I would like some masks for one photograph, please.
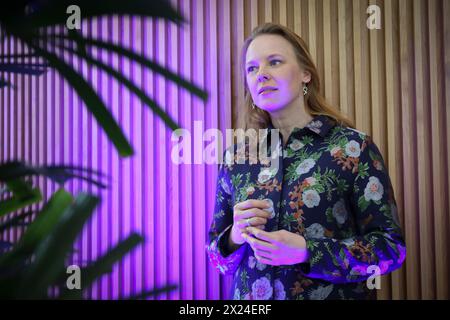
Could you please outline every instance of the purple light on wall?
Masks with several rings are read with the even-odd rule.
[[[83,263],[95,259],[134,231],[145,235],[145,243],[115,266],[112,273],[101,278],[88,293],[86,297],[96,299],[114,299],[171,283],[179,285],[178,290],[158,296],[158,299],[223,299],[229,291],[229,279],[223,278],[210,266],[205,250],[207,235],[213,212],[217,166],[204,164],[176,165],[171,162],[171,131],[135,96],[105,73],[66,54],[66,60],[84,75],[100,95],[134,147],[135,155],[129,158],[120,158],[117,152],[79,98],[61,76],[52,70],[40,77],[4,76],[17,85],[17,89],[6,88],[1,90],[1,161],[18,158],[33,164],[74,164],[99,170],[111,177],[106,191],[79,181],[70,182],[65,187],[75,194],[82,190],[101,195],[102,201],[95,214],[86,226],[78,241],[73,263]],[[100,49],[93,49],[92,53],[140,86],[183,127],[193,132],[194,121],[203,121],[204,130],[217,127],[223,131],[231,126],[231,81],[229,21],[217,13],[227,9],[227,4],[210,1],[172,1],[189,23],[182,27],[160,20],[108,17],[96,19],[82,24],[82,34],[122,44],[157,61],[203,88],[210,94],[206,103],[174,84],[128,60]],[[2,53],[23,51],[16,42],[1,43]],[[39,178],[39,183],[48,196],[57,189],[54,184]],[[2,236],[14,240],[21,234],[17,232]]]

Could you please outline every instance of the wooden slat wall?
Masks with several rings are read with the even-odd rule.
[[[450,243],[449,192],[449,151],[450,77],[449,22],[443,18],[450,15],[449,1],[393,0],[385,1],[345,0],[340,1],[324,0],[257,1],[245,7],[250,26],[244,30],[246,37],[256,25],[267,21],[281,23],[291,28],[306,40],[321,76],[323,93],[330,102],[355,121],[357,128],[372,135],[383,154],[391,176],[408,247],[407,261],[403,267],[390,275],[382,277],[382,288],[378,293],[378,299],[449,299],[449,286],[450,256],[446,246]],[[381,14],[381,30],[369,30],[366,25],[368,5],[379,5]],[[243,102],[238,96],[232,105],[238,106]],[[239,111],[234,107],[234,115]]]
[[[243,100],[242,76],[239,69],[241,44],[255,26],[264,22],[276,22],[288,26],[305,39],[316,62],[322,82],[322,90],[328,100],[355,121],[357,128],[372,135],[384,156],[394,188],[408,249],[406,263],[401,269],[383,278],[378,297],[382,299],[449,299],[449,252],[450,216],[449,176],[450,168],[450,21],[450,2],[445,0],[388,0],[384,1],[352,0],[173,0],[174,4],[189,21],[182,29],[162,21],[121,18],[99,19],[83,25],[83,32],[122,43],[169,66],[208,90],[211,99],[205,104],[161,78],[125,60],[99,50],[98,54],[142,86],[184,126],[193,132],[194,121],[202,121],[204,128],[230,128],[235,121]],[[113,298],[169,282],[179,283],[180,289],[159,298],[166,299],[226,299],[231,279],[219,276],[206,259],[204,244],[211,220],[217,167],[213,165],[173,165],[170,161],[171,145],[170,134],[156,117],[125,89],[97,70],[84,68],[86,77],[95,84],[135,147],[136,155],[131,159],[120,159],[77,97],[60,76],[52,72],[40,78],[14,76],[10,78],[19,88],[1,90],[0,137],[2,160],[18,157],[34,163],[74,163],[102,169],[114,178],[110,190],[102,191],[103,203],[80,240],[78,260],[94,258],[133,230],[143,232],[148,238],[147,243],[96,285],[88,297]],[[366,25],[367,7],[372,4],[379,5],[381,13],[381,30],[369,30]],[[22,51],[19,43],[1,43],[2,52]],[[69,183],[71,190],[88,189],[84,183]],[[12,239],[21,233],[16,232],[5,236]],[[54,185],[44,184],[50,193]]]

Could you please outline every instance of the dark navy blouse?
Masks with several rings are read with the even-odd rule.
[[[209,233],[209,241],[206,248],[211,262],[221,273],[234,275],[233,286],[229,299],[253,299],[257,300],[276,299],[374,299],[376,289],[369,285],[377,274],[386,274],[400,267],[406,257],[406,248],[399,221],[391,182],[381,154],[369,135],[356,130],[338,125],[329,116],[317,116],[303,128],[295,128],[289,137],[285,147],[281,142],[273,156],[279,159],[278,169],[271,169],[266,162],[235,164],[236,152],[226,151],[225,156],[230,163],[222,163],[219,169],[214,216]],[[294,265],[274,266],[258,263],[251,248],[246,242],[233,252],[228,252],[227,243],[233,220],[233,205],[247,199],[269,199],[273,204],[272,216],[265,227],[265,231],[285,230],[302,235],[305,239],[310,258],[308,262]],[[283,138],[278,134],[279,143]]]

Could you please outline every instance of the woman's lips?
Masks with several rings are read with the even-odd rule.
[[[275,91],[277,91],[277,89],[267,89],[269,90],[264,90],[264,91],[259,94],[261,95],[267,95]]]

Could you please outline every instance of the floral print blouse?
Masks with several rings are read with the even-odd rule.
[[[239,164],[234,161],[224,162],[219,169],[214,216],[209,232],[209,240],[206,247],[210,262],[223,274],[234,275],[230,299],[260,300],[311,299],[375,299],[375,288],[370,289],[366,282],[376,276],[373,267],[382,275],[401,267],[406,255],[406,248],[399,221],[392,186],[381,154],[369,135],[356,130],[338,125],[330,117],[319,115],[303,128],[295,128],[284,146],[280,143],[273,156],[279,157],[278,169],[272,170],[264,162]],[[233,220],[233,205],[248,199],[269,199],[273,204],[271,217],[265,226],[265,231],[285,230],[302,235],[306,241],[309,257],[309,262],[293,265],[274,266],[258,263],[251,248],[246,242],[233,252],[228,252],[227,243]],[[227,149],[225,158],[234,156]]]

